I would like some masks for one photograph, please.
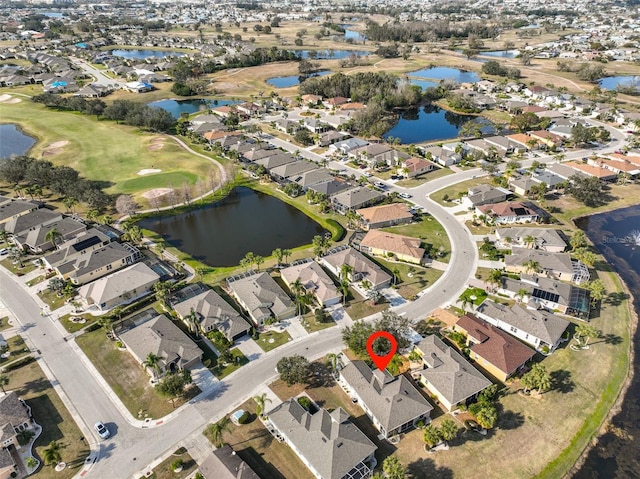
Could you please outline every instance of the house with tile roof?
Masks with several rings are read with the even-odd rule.
[[[502,224],[525,223],[535,223],[540,221],[547,216],[545,212],[530,202],[503,202],[501,203],[494,203],[486,204],[476,207],[476,213],[478,216],[485,215],[490,218],[492,223],[498,225]]]
[[[375,229],[398,225],[411,223],[413,220],[413,214],[409,212],[409,208],[407,204],[403,203],[392,203],[390,204],[382,205],[359,209],[356,211],[361,219],[360,223],[362,228],[366,230]]]
[[[436,335],[429,335],[416,345],[415,349],[422,358],[424,369],[412,372],[413,376],[425,386],[431,394],[435,395],[438,400],[446,411],[451,411],[461,404],[465,404],[473,400],[483,390],[493,384],[456,351],[443,343]]]
[[[350,282],[359,282],[365,280],[369,281],[375,289],[380,289],[389,286],[392,277],[383,270],[378,265],[356,250],[348,246],[342,246],[332,249],[320,258],[320,263],[325,267],[338,279],[341,275],[341,269],[343,265],[347,265],[351,268],[347,275]]]
[[[569,325],[569,321],[547,311],[527,308],[517,304],[510,307],[490,300],[485,300],[475,311],[476,316],[484,320],[541,351],[553,352],[561,342],[562,335]]]
[[[359,247],[360,251],[371,255],[385,257],[392,255],[403,261],[417,264],[421,264],[426,250],[422,246],[422,239],[392,233],[376,229],[368,231],[361,241]]]
[[[420,158],[415,157],[411,157],[402,161],[398,169],[398,173],[410,178],[413,178],[437,169],[437,166],[432,162],[428,160]]]
[[[414,428],[418,422],[426,424],[431,421],[430,414],[433,408],[418,389],[403,375],[394,377],[387,370],[382,371],[378,369],[372,370],[363,360],[353,360],[340,370],[340,380],[347,387],[348,393],[360,405],[384,438],[387,438]]]
[[[617,179],[617,172],[610,169],[605,168],[600,165],[595,165],[571,161],[563,164],[568,167],[581,172],[586,175],[591,177],[595,177],[602,181],[606,182],[613,181]]]
[[[329,276],[316,261],[311,258],[308,258],[303,260],[297,261],[290,266],[280,271],[282,280],[293,293],[293,284],[299,280],[303,288],[307,293],[311,294],[320,307],[325,307],[337,304],[341,301],[342,295]]]
[[[268,318],[274,318],[277,320],[285,319],[295,315],[296,309],[293,302],[289,297],[268,273],[262,272],[260,273],[250,274],[227,278],[227,284],[233,296],[241,307],[247,311],[251,319],[256,326],[261,326]]]
[[[157,371],[149,371],[153,377],[160,376],[167,373],[188,370],[198,364],[202,357],[202,351],[186,334],[164,315],[160,314],[152,317],[141,323],[134,323],[132,328],[118,334],[120,339],[126,347],[128,351],[142,366],[150,352],[158,357]]]
[[[323,408],[312,414],[302,407],[296,399],[289,399],[268,412],[269,429],[273,429],[274,435],[282,440],[291,448],[317,479],[365,479],[370,478],[376,465],[375,452],[377,448],[357,426],[350,421],[349,416],[341,407],[329,412]]]
[[[205,288],[203,292],[172,305],[177,314],[183,321],[188,322],[187,318],[193,313],[196,315],[196,320],[199,328],[205,335],[210,332],[217,330],[221,332],[232,343],[238,339],[248,334],[250,327],[249,323],[213,289]]]
[[[453,329],[466,335],[467,339],[466,343],[470,351],[470,358],[491,375],[503,382],[520,371],[531,358],[535,355],[535,351],[505,332],[493,325],[470,314],[467,314],[459,318]]]

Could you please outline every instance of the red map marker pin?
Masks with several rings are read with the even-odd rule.
[[[397,343],[393,335],[385,331],[377,331],[370,335],[367,341],[366,347],[370,357],[376,366],[382,371],[384,371],[397,351]],[[386,338],[391,344],[391,349],[389,353],[383,356],[376,355],[373,350],[373,343],[378,338]]]

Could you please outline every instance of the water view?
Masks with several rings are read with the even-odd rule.
[[[408,73],[409,76],[419,77],[437,80],[445,80],[450,79],[462,83],[471,83],[479,81],[480,77],[474,72],[466,71],[449,67],[432,67],[430,68],[426,68]]]
[[[318,76],[324,76],[333,73],[329,70],[324,70],[308,75],[294,75],[281,77],[277,77],[269,78],[266,83],[273,86],[277,88],[285,88],[295,86],[299,84],[308,78]]]
[[[521,53],[517,50],[502,50],[498,51],[484,51],[477,53],[482,56],[504,58],[515,58]]]
[[[336,50],[330,49],[328,50],[300,50],[294,51],[298,54],[305,59],[309,58],[320,59],[344,59],[349,57],[353,55],[360,57],[365,56],[372,53],[368,51],[358,50]]]
[[[158,233],[171,245],[212,266],[230,266],[237,265],[249,250],[257,255],[268,256],[276,248],[293,248],[310,243],[313,236],[324,233],[322,227],[297,209],[276,198],[245,187],[238,187],[225,199],[215,204],[206,206],[193,211],[169,217],[148,218],[140,222],[140,226]]]
[[[344,25],[340,25],[345,29],[345,33],[344,36],[345,40],[350,39],[354,41],[360,42],[366,40],[366,36],[355,30],[349,29],[352,25],[348,24],[342,24]]]
[[[481,125],[484,133],[490,133],[490,124],[486,119],[468,115],[463,115],[439,108],[433,105],[426,105],[419,108],[413,108],[402,111],[399,122],[384,135],[385,139],[389,137],[399,138],[402,144],[421,143],[436,140],[443,140],[456,138],[464,123],[471,120],[476,121]]]
[[[433,87],[437,87],[439,83],[434,81],[424,80],[414,79],[410,79],[410,83],[413,85],[420,86],[422,90],[426,90],[428,88]]]
[[[20,131],[15,124],[2,124],[0,127],[0,158],[6,158],[15,155],[25,155],[31,147],[36,143],[36,140]]]
[[[184,55],[178,52],[169,50],[165,51],[161,51],[142,49],[116,49],[111,51],[111,54],[118,57],[129,59],[143,60],[147,58],[156,58],[160,59],[171,56],[179,57]]]
[[[638,477],[638,451],[640,451],[640,329],[636,329],[634,342],[635,352],[634,377],[624,399],[621,410],[612,420],[613,426],[624,434],[617,434],[613,431],[600,436],[597,445],[590,451],[584,464],[578,472],[574,475],[572,479],[602,479]],[[587,217],[576,221],[577,226],[583,229],[596,247],[624,280],[635,299],[634,304],[636,312],[640,311],[640,205]]]
[[[236,104],[240,102],[236,100],[214,100],[200,99],[178,100],[169,99],[171,100],[161,100],[148,103],[148,106],[164,109],[170,113],[176,120],[183,113],[191,114],[199,111],[203,111],[220,106]]]
[[[640,89],[640,76],[613,76],[611,77],[607,77],[600,79],[598,83],[600,86],[609,90],[615,90],[619,86],[623,86],[627,87],[632,86],[636,88],[636,89]]]

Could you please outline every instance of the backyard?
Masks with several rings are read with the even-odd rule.
[[[400,262],[390,262],[376,257],[375,260],[385,268],[388,272],[393,273],[394,270],[398,270],[396,278],[397,284],[397,292],[404,298],[408,300],[412,300],[416,294],[434,283],[443,273],[443,271]]]

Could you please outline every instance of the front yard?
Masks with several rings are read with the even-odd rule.
[[[29,348],[25,344],[25,342],[21,336],[16,335],[11,337],[7,341],[8,351],[7,357],[4,357],[7,353],[0,356],[0,366],[4,366],[24,356],[29,353]]]
[[[272,330],[268,331],[259,333],[259,337],[255,342],[262,348],[264,352],[268,352],[286,343],[292,339],[287,331],[281,332]]]
[[[51,441],[56,441],[62,445],[61,451],[62,459],[68,466],[61,472],[56,472],[51,465],[42,466],[34,477],[45,479],[69,479],[75,476],[80,470],[90,452],[88,445],[70,414],[36,362],[34,361],[15,370],[3,373],[9,377],[9,384],[4,387],[8,390],[14,390],[32,409],[33,416],[38,424],[43,427],[42,435],[35,440],[35,454],[42,460],[44,448],[46,449]]]
[[[122,351],[116,348],[116,343],[107,338],[104,329],[100,328],[95,331],[84,333],[76,338],[77,343],[133,416],[139,419],[149,418],[154,419],[160,418],[173,411],[174,407],[168,399],[160,395],[150,384],[150,377],[128,351]],[[182,398],[175,401],[175,408],[180,406],[188,399]]]
[[[442,256],[438,256],[436,259],[442,262],[449,262],[451,251],[451,245],[448,237],[442,225],[434,218],[428,214],[424,214],[420,220],[410,224],[391,227],[381,229],[393,233],[421,239],[425,245],[431,245],[436,252],[442,252]]]
[[[429,196],[430,198],[443,206],[448,207],[456,206],[457,204],[452,201],[460,198],[468,192],[469,188],[483,184],[490,184],[490,178],[483,178],[473,179],[462,182],[456,184],[438,191]],[[444,200],[448,197],[448,201]]]
[[[218,364],[213,368],[211,370],[218,379],[222,379],[241,367],[249,362],[249,361],[239,349],[235,348],[229,350],[232,353],[234,360],[230,362],[225,366]]]
[[[435,282],[444,272],[433,268],[425,268],[420,266],[399,262],[390,262],[376,257],[375,260],[383,266],[390,273],[397,269],[397,273],[396,277],[397,283],[397,292],[404,298],[408,300],[414,299],[415,295]]]
[[[197,464],[190,455],[186,452],[180,454],[176,454],[182,450],[176,450],[173,454],[153,469],[153,473],[150,477],[150,479],[184,479],[191,475],[197,469]],[[181,460],[183,464],[181,472],[174,472],[171,466],[177,460]]]

